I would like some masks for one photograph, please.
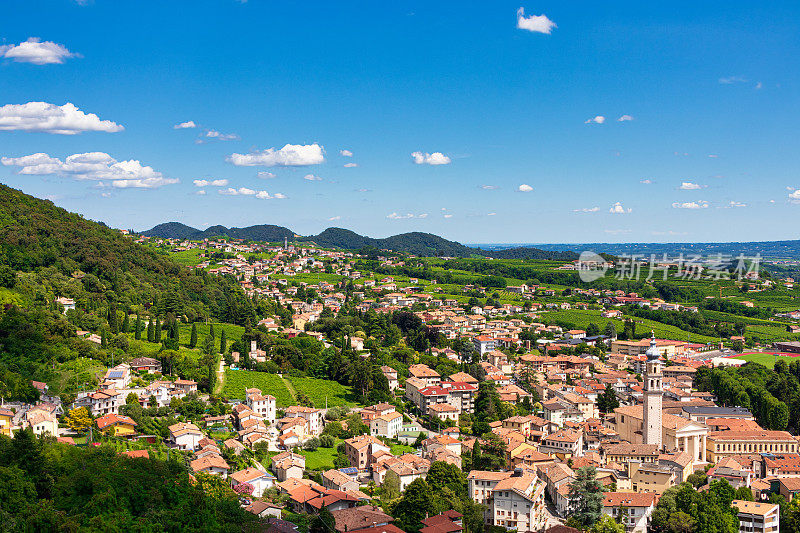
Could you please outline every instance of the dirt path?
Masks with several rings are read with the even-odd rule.
[[[219,367],[216,373],[217,377],[216,382],[214,389],[214,394],[218,395],[222,393],[224,386],[225,377],[224,364],[224,359],[220,356]]]
[[[284,384],[294,400],[296,401],[297,399],[297,392],[296,390],[288,379],[284,378],[283,375],[280,375],[281,378],[284,383]]]

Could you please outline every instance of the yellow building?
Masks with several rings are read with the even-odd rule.
[[[115,436],[124,436],[136,434],[135,428],[137,424],[134,420],[126,416],[110,413],[98,418],[96,421],[98,430],[112,432]]]
[[[5,435],[11,437],[11,427],[12,421],[14,414],[10,409],[0,408],[0,434]]]
[[[654,464],[641,464],[637,462],[630,462],[628,470],[633,492],[640,493],[650,493],[663,494],[664,491],[677,484],[677,477],[675,471],[668,467]]]
[[[798,440],[789,433],[784,431],[754,430],[745,430],[743,431],[717,431],[709,433],[707,441],[707,453],[709,462],[717,462],[722,458],[733,455],[768,453],[798,453]]]

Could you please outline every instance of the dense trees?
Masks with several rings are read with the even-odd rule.
[[[701,366],[695,377],[695,386],[700,390],[714,392],[721,404],[728,406],[741,406],[751,410],[761,425],[769,429],[784,430],[788,427],[797,429],[800,419],[800,362],[793,362],[792,365],[778,365],[779,373],[756,363],[749,363],[739,368],[730,367],[709,369]]]
[[[698,492],[690,483],[683,483],[665,491],[659,501],[651,522],[652,529],[657,533],[736,533],[739,528],[737,510],[730,505],[735,496],[735,491],[726,480],[712,481],[708,491]]]
[[[238,531],[256,519],[240,508],[235,494],[224,480],[211,476],[197,475],[198,483],[193,485],[183,465],[176,460],[162,461],[121,456],[108,446],[77,448],[40,439],[27,430],[17,433],[13,439],[0,437],[0,480],[5,490],[0,491],[0,521],[5,531],[146,530],[181,531]]]

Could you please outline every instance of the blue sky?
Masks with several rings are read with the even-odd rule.
[[[800,213],[798,59],[800,55],[800,6],[795,2],[676,2],[660,5],[638,2],[289,2],[206,0],[157,2],[112,0],[12,0],[4,3],[0,32],[0,181],[115,227],[141,229],[172,219],[195,226],[275,223],[309,235],[333,225],[376,237],[421,230],[464,242],[728,241],[796,238]]]

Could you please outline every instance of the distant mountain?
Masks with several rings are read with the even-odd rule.
[[[302,238],[303,241],[309,242],[313,242],[322,247],[339,248],[357,250],[367,246],[372,246],[379,247],[377,243],[379,239],[374,239],[360,235],[350,230],[332,227],[327,229],[315,236],[310,236]]]
[[[147,231],[142,232],[142,235],[149,237],[157,237],[173,239],[192,239],[202,232],[197,229],[178,222],[169,222],[160,224]]]
[[[213,226],[202,232],[202,238],[206,238],[222,236],[227,236],[234,239],[269,242],[281,242],[285,239],[293,240],[296,236],[294,232],[285,227],[273,225],[256,225],[248,227],[240,228],[235,227],[229,228],[222,226]]]
[[[286,238],[291,240],[295,238],[295,233],[285,227],[272,225],[256,225],[243,228],[234,227],[230,228],[220,225],[211,226],[203,231],[178,222],[162,223],[140,234],[145,236],[178,239],[201,240],[206,238],[223,237],[246,240],[269,242],[281,242]]]
[[[570,252],[546,251],[535,248],[524,247],[500,250],[485,250],[469,247],[433,234],[421,232],[411,232],[384,238],[373,238],[361,235],[351,230],[333,227],[327,229],[317,235],[299,236],[286,227],[271,225],[258,225],[241,228],[229,228],[219,225],[200,230],[177,222],[171,222],[158,225],[141,233],[146,236],[166,238],[200,240],[206,238],[221,237],[266,242],[281,242],[286,238],[294,241],[313,242],[322,247],[358,250],[368,246],[428,257],[444,256],[451,257],[461,257],[482,256],[502,258],[531,259],[570,260],[577,258],[577,254]]]

